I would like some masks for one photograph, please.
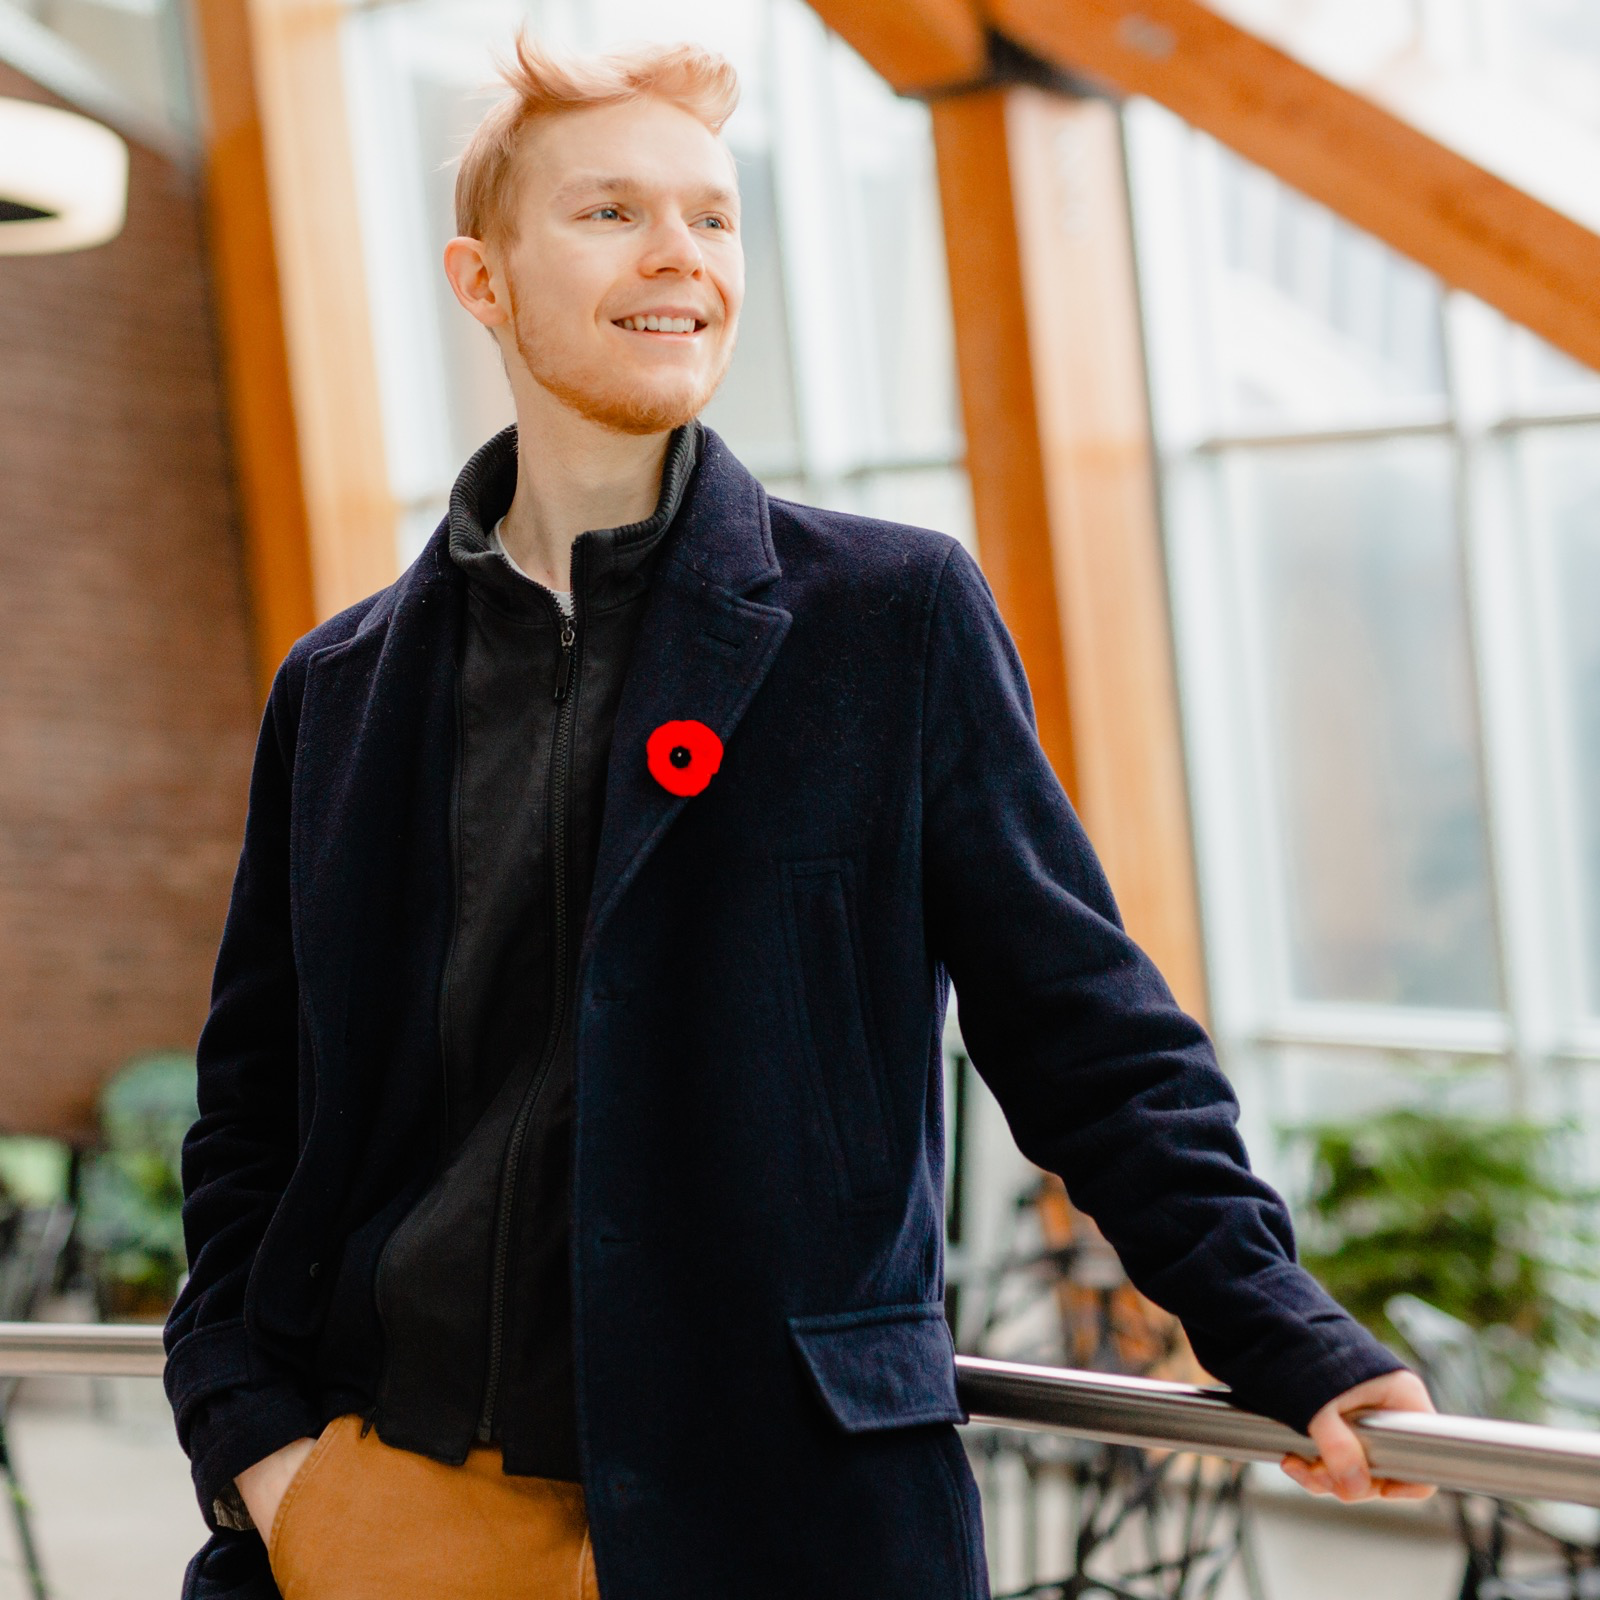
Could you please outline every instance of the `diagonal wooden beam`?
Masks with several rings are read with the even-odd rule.
[[[979,78],[986,63],[985,28],[975,5],[966,0],[811,0],[812,9],[900,93],[924,93]]]
[[[1428,268],[1447,282],[1476,295],[1585,363],[1600,368],[1600,235],[1481,167],[1372,101],[1330,80],[1196,0],[989,0],[989,19],[1008,37],[1056,66],[1095,77],[1124,93],[1146,95]]]

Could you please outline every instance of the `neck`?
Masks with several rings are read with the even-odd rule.
[[[657,506],[670,432],[645,435],[621,434],[588,420],[535,385],[514,385],[518,431],[518,467],[515,493],[501,532],[507,552],[528,575],[555,589],[570,589],[571,546],[583,531],[626,525],[648,518]]]

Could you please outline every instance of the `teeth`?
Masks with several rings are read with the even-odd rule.
[[[676,333],[689,333],[695,331],[696,319],[692,317],[663,317],[656,315],[634,316],[622,319],[620,325],[631,331],[660,331]]]

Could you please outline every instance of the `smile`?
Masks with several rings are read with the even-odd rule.
[[[632,316],[617,320],[612,324],[627,331],[683,335],[698,332],[707,325],[702,321],[690,315],[679,316],[650,314]]]

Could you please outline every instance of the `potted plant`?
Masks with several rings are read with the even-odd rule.
[[[92,1263],[102,1307],[115,1320],[163,1318],[186,1269],[181,1210],[180,1154],[183,1136],[197,1115],[194,1060],[183,1055],[158,1055],[138,1059],[115,1076],[101,1093],[100,1110],[103,1145],[85,1161],[82,1185],[81,1238]]]
[[[1397,1339],[1383,1308],[1395,1294],[1412,1294],[1479,1330],[1491,1371],[1492,1403],[1506,1416],[1536,1416],[1545,1363],[1553,1352],[1579,1353],[1600,1335],[1600,1318],[1579,1291],[1579,1281],[1596,1275],[1583,1254],[1596,1242],[1591,1223],[1595,1194],[1560,1177],[1557,1156],[1563,1129],[1512,1118],[1486,1118],[1404,1109],[1353,1122],[1324,1122],[1296,1130],[1309,1147],[1311,1174],[1303,1211],[1302,1260],[1337,1299],[1382,1339]]]

